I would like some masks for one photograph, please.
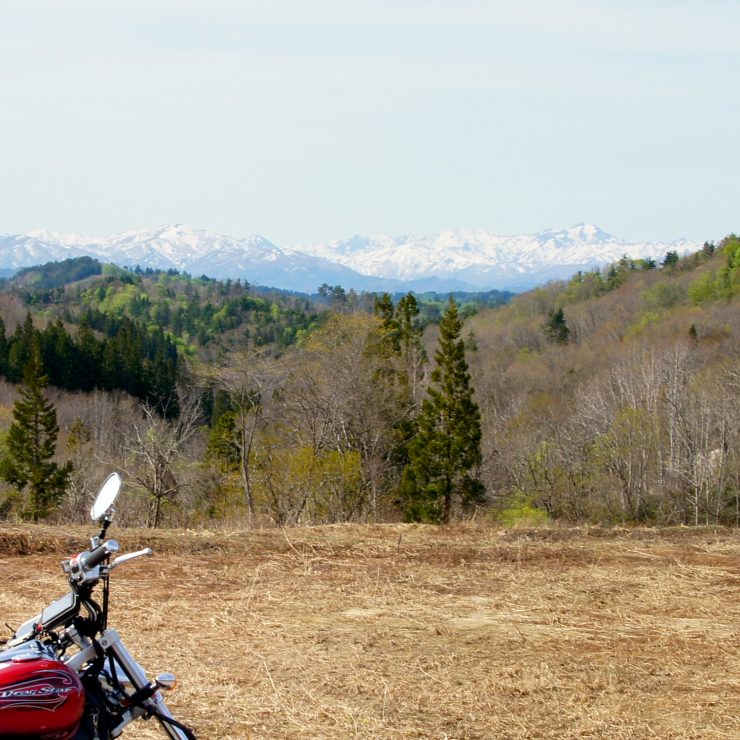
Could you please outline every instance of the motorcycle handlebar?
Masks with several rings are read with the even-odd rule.
[[[119,546],[115,540],[109,540],[96,548],[91,552],[82,554],[79,559],[81,567],[85,570],[89,570],[97,566],[101,563],[111,554],[118,552]]]

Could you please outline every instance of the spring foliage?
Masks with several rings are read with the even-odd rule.
[[[17,383],[38,344],[49,384],[75,393],[55,392],[61,435],[60,455],[74,458],[75,470],[59,516],[83,511],[87,492],[81,468],[93,469],[100,459],[144,481],[146,444],[133,445],[142,406],[172,408],[173,396],[180,408],[155,418],[139,442],[171,443],[161,479],[167,483],[157,523],[187,525],[216,520],[284,525],[405,519],[443,522],[464,515],[481,501],[501,523],[547,521],[736,524],[740,507],[740,388],[738,384],[740,240],[732,235],[715,246],[708,241],[698,253],[655,261],[630,259],[516,296],[509,305],[472,315],[449,301],[439,328],[428,326],[429,312],[420,296],[367,296],[328,287],[314,303],[309,297],[256,295],[248,286],[168,274],[114,272],[88,276],[78,283],[34,290],[30,273],[23,289],[0,292],[0,371]],[[192,436],[170,435],[195,395],[204,409]],[[9,431],[15,389],[0,380],[0,445]],[[28,485],[13,504],[18,489],[0,485],[0,513],[20,512],[28,500]],[[142,483],[141,509],[131,522],[147,523],[147,493]],[[72,456],[74,430],[84,428],[86,442]]]

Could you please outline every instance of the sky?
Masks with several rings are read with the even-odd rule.
[[[41,228],[104,237],[125,230],[180,222],[241,238],[256,232],[283,247],[347,237],[355,233],[427,235],[449,228],[483,228],[498,234],[522,234],[587,221],[628,240],[717,239],[740,228],[740,5],[736,0],[501,0],[208,0],[129,0],[122,2],[70,0],[0,0],[0,234]]]

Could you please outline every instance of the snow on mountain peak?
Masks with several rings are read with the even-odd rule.
[[[480,288],[513,286],[512,276],[516,276],[518,288],[525,284],[529,275],[531,284],[560,277],[566,277],[578,270],[593,269],[617,260],[626,253],[634,258],[662,256],[671,245],[642,243],[629,244],[588,223],[579,223],[564,229],[549,229],[533,235],[499,236],[481,229],[449,229],[434,235],[419,238],[357,235],[349,239],[298,247],[305,252],[338,262],[365,275],[408,281],[422,277],[431,278],[462,279]],[[685,253],[688,245],[682,245]]]
[[[324,281],[358,289],[400,289],[411,281],[452,281],[478,289],[499,288],[520,289],[614,262],[622,256],[660,258],[673,248],[681,254],[699,248],[686,240],[669,244],[627,243],[589,223],[578,223],[568,228],[545,230],[533,235],[500,236],[481,229],[447,229],[437,234],[419,237],[357,234],[346,239],[282,249],[258,234],[239,239],[182,224],[167,224],[148,230],[127,230],[104,240],[40,230],[23,235],[0,236],[0,268],[12,269],[85,254],[122,265],[177,269],[219,278],[240,276],[254,283],[298,290],[313,290]]]
[[[579,223],[567,228],[558,230],[550,229],[541,232],[536,235],[537,239],[541,244],[551,240],[561,246],[567,247],[580,244],[585,245],[601,244],[619,241],[617,238],[603,231],[598,227],[592,224],[584,223]]]
[[[81,235],[64,233],[51,230],[39,229],[29,231],[26,235],[34,238],[41,242],[48,244],[53,244],[68,247],[83,247],[87,245],[96,243],[97,239]]]

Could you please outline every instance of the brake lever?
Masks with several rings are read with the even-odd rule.
[[[120,565],[135,558],[142,556],[149,556],[153,555],[153,549],[148,547],[138,551],[125,554],[118,557],[107,567],[109,572]]]

